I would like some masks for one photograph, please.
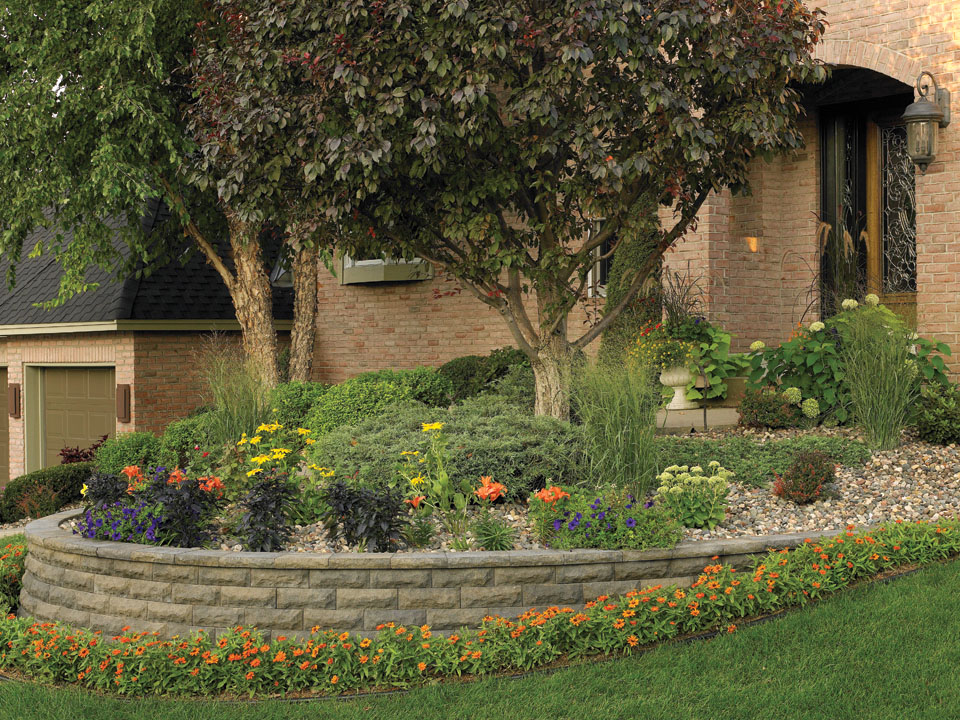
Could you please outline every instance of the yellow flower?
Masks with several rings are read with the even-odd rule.
[[[292,451],[290,449],[282,448],[274,448],[272,452],[273,458],[278,459],[282,459]]]
[[[425,478],[421,475],[419,475],[410,479],[410,484],[415,487],[425,482]]]
[[[243,433],[242,436],[241,440],[237,443],[237,446],[241,446],[247,443],[248,442],[246,433]]]
[[[263,468],[256,468],[252,470],[251,470],[246,473],[247,477],[251,477],[259,473],[263,472]]]
[[[251,457],[251,461],[259,465],[261,465],[271,459],[269,455],[259,455],[252,458]]]
[[[443,429],[444,423],[442,422],[438,422],[434,423],[422,423],[422,432],[429,432],[435,430],[439,431]]]
[[[80,492],[81,496],[85,496],[88,490],[88,488],[87,484],[83,484],[83,485]]]
[[[306,438],[305,441],[306,444],[309,445],[315,444],[316,441],[314,439],[310,438]]]
[[[418,451],[403,451],[402,450],[401,455],[406,456],[416,456],[420,454],[420,452]]]
[[[302,428],[298,428],[297,433],[302,436],[311,434],[312,431],[310,429]]]
[[[307,467],[317,472],[321,477],[330,477],[334,475],[335,471],[329,468],[319,466],[315,464],[311,464]]]
[[[274,432],[278,430],[283,426],[278,423],[274,423],[270,424],[261,424],[257,429],[257,433],[263,432],[270,433]]]
[[[254,445],[259,443],[262,439],[263,438],[259,435],[249,439],[249,443]]]

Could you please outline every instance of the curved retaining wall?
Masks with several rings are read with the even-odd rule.
[[[60,621],[116,634],[124,626],[165,635],[184,634],[199,628],[215,633],[237,625],[256,626],[267,635],[303,635],[314,626],[354,631],[371,631],[379,624],[391,620],[408,625],[428,624],[439,633],[478,623],[484,615],[516,616],[531,607],[557,605],[578,607],[602,594],[616,594],[655,584],[689,585],[714,556],[740,569],[749,565],[751,555],[798,544],[804,538],[837,533],[794,534],[682,543],[674,548],[643,551],[608,550],[404,553],[343,553],[333,554],[232,552],[162,547],[83,539],[58,526],[78,511],[69,511],[35,521],[26,527],[28,553],[20,606],[21,613],[46,621]]]

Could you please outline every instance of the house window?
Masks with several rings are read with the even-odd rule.
[[[606,289],[613,258],[610,250],[615,247],[617,239],[614,233],[599,246],[592,251],[596,259],[588,274],[587,283],[587,291],[588,297],[606,297]],[[588,235],[588,241],[602,230],[603,220],[597,220]]]
[[[407,260],[391,257],[377,256],[372,253],[355,258],[344,254],[341,259],[341,271],[340,278],[341,284],[353,284],[387,282],[409,282],[429,279],[433,277],[432,266],[418,258]]]

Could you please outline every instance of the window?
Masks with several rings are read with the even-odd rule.
[[[376,257],[372,255],[356,258],[344,254],[341,259],[341,267],[340,280],[341,284],[353,284],[387,282],[409,282],[429,279],[433,277],[432,266],[418,258],[407,260],[395,258]]]
[[[612,234],[598,247],[592,251],[596,259],[588,274],[587,281],[587,297],[606,297],[606,289],[613,258],[611,248],[615,247],[617,240],[616,235]],[[588,235],[588,241],[602,230],[603,220],[597,220]]]

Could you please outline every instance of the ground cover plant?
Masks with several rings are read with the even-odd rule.
[[[22,534],[5,537],[0,544],[0,604],[5,612],[14,612],[18,605],[27,550],[25,538]]]
[[[892,524],[860,533],[851,528],[832,539],[808,540],[793,550],[776,551],[757,559],[751,571],[739,572],[719,564],[707,566],[691,588],[653,586],[617,597],[601,596],[580,611],[558,607],[529,611],[512,620],[490,616],[475,630],[466,629],[448,637],[433,636],[429,628],[384,623],[373,637],[315,628],[308,640],[281,638],[269,643],[254,629],[234,628],[215,639],[204,633],[172,640],[125,630],[111,641],[87,630],[10,615],[0,621],[0,666],[41,679],[124,694],[193,694],[223,691],[245,695],[298,691],[333,694],[349,689],[421,684],[431,678],[535,668],[557,660],[601,654],[626,654],[636,647],[711,628],[724,628],[733,633],[740,619],[820,599],[857,581],[906,564],[928,564],[960,552],[960,524],[953,521],[936,524]]]
[[[864,443],[850,438],[809,434],[804,436],[762,442],[746,437],[734,436],[718,440],[667,436],[657,438],[656,446],[659,466],[664,468],[672,464],[707,467],[708,463],[715,460],[734,473],[734,480],[742,485],[762,486],[773,481],[775,473],[784,474],[796,453],[804,451],[820,451],[838,464],[852,466],[861,465],[871,457],[871,453]]]

